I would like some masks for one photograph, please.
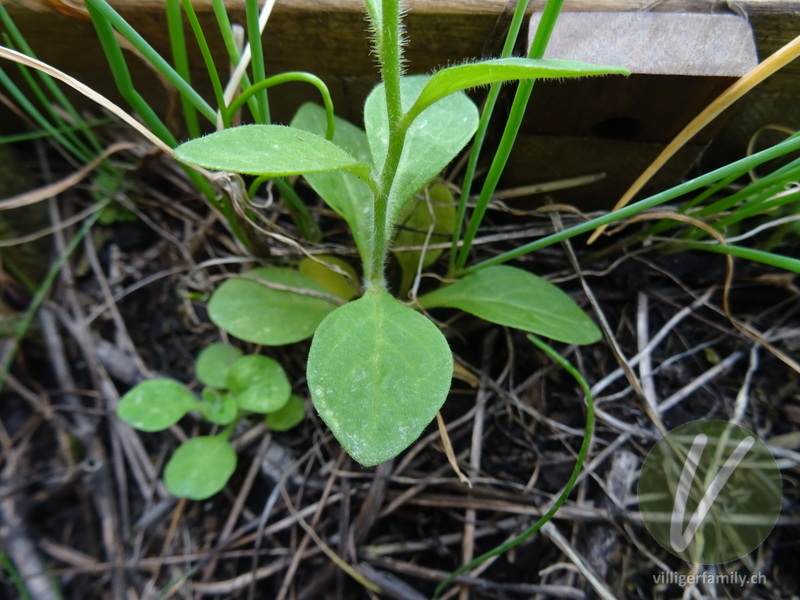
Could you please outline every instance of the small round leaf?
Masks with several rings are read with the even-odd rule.
[[[296,395],[291,395],[287,403],[281,408],[266,415],[266,423],[268,428],[273,431],[278,432],[286,431],[296,426],[303,420],[306,414],[306,406],[303,400]]]
[[[199,355],[196,361],[196,376],[203,384],[220,389],[224,389],[226,385],[226,379],[229,371],[232,366],[242,355],[242,351],[235,347],[228,344],[218,343],[214,343],[205,348]]]
[[[213,423],[221,425],[227,425],[231,423],[235,420],[238,413],[238,406],[235,399],[229,394],[220,392],[211,388],[205,388],[202,393],[204,401],[200,407],[204,418]]]
[[[164,480],[169,492],[178,497],[184,497],[194,500],[202,500],[210,497],[222,490],[234,471],[237,463],[237,455],[224,436],[200,436],[192,439],[182,444],[175,452],[167,464],[164,475]]]
[[[180,383],[174,380],[166,379],[157,379],[138,384],[122,397],[118,406],[117,412],[120,418],[137,429],[150,432],[163,430],[175,424],[187,413],[200,407],[198,400]]]
[[[240,409],[258,413],[268,413],[279,409],[288,401],[291,391],[291,386],[281,366],[275,361],[267,357],[259,355],[248,355],[239,359],[230,370],[227,380],[227,387],[235,399]]]

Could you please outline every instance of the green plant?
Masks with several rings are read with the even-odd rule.
[[[427,330],[445,356],[442,338],[411,311],[383,311],[388,307],[397,308],[383,278],[383,265],[392,239],[402,247],[404,232],[419,235],[427,222],[426,241],[448,216],[417,220],[424,208],[407,208],[412,198],[460,149],[476,128],[474,108],[460,90],[477,85],[492,84],[480,119],[453,228],[449,275],[454,281],[416,300],[423,309],[450,305],[503,324],[542,333],[567,342],[587,342],[598,338],[597,329],[562,293],[526,272],[500,265],[512,259],[628,217],[710,185],[697,202],[754,167],[800,148],[797,137],[619,210],[467,267],[470,247],[515,136],[535,78],[601,74],[625,70],[571,63],[509,58],[528,2],[519,1],[501,59],[443,69],[431,77],[401,77],[402,33],[398,3],[367,1],[384,82],[371,96],[365,111],[366,132],[333,117],[329,101],[324,108],[301,107],[290,128],[266,125],[269,110],[264,90],[297,74],[265,78],[259,52],[254,52],[253,84],[244,78],[245,91],[237,101],[217,93],[217,112],[191,88],[177,0],[166,3],[176,67],[169,66],[104,0],[87,0],[121,87],[135,105],[137,97],[111,28],[115,28],[178,89],[186,107],[188,131],[199,133],[195,112],[227,125],[234,110],[246,103],[258,124],[231,129],[183,145],[177,153],[188,163],[258,175],[244,192],[246,197],[269,177],[301,173],[322,198],[349,223],[364,264],[365,296],[354,301],[355,309],[341,305],[344,299],[285,272],[272,272],[266,278],[244,274],[243,281],[227,281],[212,299],[212,318],[221,326],[235,332],[238,313],[243,336],[253,329],[249,319],[269,320],[265,314],[289,315],[279,322],[294,333],[281,339],[255,333],[250,339],[271,345],[308,337],[330,315],[323,334],[314,337],[308,380],[317,382],[315,402],[336,433],[352,449],[365,433],[371,450],[358,458],[367,464],[381,461],[415,436],[447,392],[443,376],[427,392],[428,399],[411,399],[410,414],[394,428],[405,433],[401,441],[383,449],[375,439],[387,432],[381,406],[370,405],[366,383],[357,389],[371,424],[367,431],[351,431],[337,417],[349,402],[348,376],[325,362],[332,340],[349,326],[347,320],[380,325],[388,318],[396,325],[413,322],[410,332]],[[499,147],[464,236],[460,232],[477,158],[500,83],[515,78],[521,82]],[[688,241],[690,247],[736,255],[798,271],[800,262],[793,258],[737,246]],[[382,325],[379,336],[361,349],[373,359],[365,379],[373,388],[384,378],[379,358],[399,341]],[[541,57],[562,1],[548,0],[528,56]],[[243,58],[233,43],[223,2],[212,2],[228,52],[234,62]],[[213,79],[219,79],[189,1],[182,2]],[[247,0],[247,28],[258,51],[257,1]],[[413,363],[394,365],[387,374],[401,375],[396,381],[418,378]],[[451,131],[438,125],[456,114],[463,120]],[[419,253],[418,269],[433,259],[426,253]],[[405,401],[405,392],[394,391],[389,402]],[[400,261],[405,273],[402,292],[408,285],[410,266]],[[150,123],[155,114],[143,107],[141,117]],[[411,226],[392,236],[396,225],[410,222]],[[240,283],[249,283],[242,294],[232,293]],[[232,205],[215,205],[230,217]],[[302,316],[308,306],[314,307],[312,320]],[[151,128],[163,132],[160,122],[153,119]],[[353,287],[352,272],[342,285]],[[343,273],[341,266],[334,266],[332,276]],[[509,292],[498,298],[497,285]],[[445,360],[433,371],[444,372]],[[361,372],[348,374],[360,381]]]
[[[109,122],[108,118],[87,122],[49,75],[18,64],[18,69],[26,89],[17,84],[4,69],[0,68],[0,84],[19,107],[41,131],[31,134],[0,137],[0,145],[24,139],[47,138],[62,152],[73,157],[85,165],[91,163],[98,155],[103,156],[102,147],[93,129]],[[92,194],[99,203],[105,198],[116,198],[118,193],[128,187],[124,170],[106,160],[102,160],[97,166],[98,171],[92,186]],[[4,6],[0,5],[0,24],[5,28],[2,38],[6,47],[16,49],[33,58],[35,54],[10,16]],[[115,202],[104,202],[99,219],[99,224],[110,224],[128,221],[135,217],[123,206]]]
[[[113,26],[153,62],[181,93],[191,137],[200,135],[198,113],[228,129],[180,146],[176,156],[187,164],[255,176],[243,192],[246,201],[267,178],[300,175],[349,224],[363,264],[363,291],[352,266],[336,257],[305,258],[296,268],[260,267],[225,282],[213,295],[208,309],[214,322],[239,338],[261,344],[281,345],[313,337],[308,362],[308,384],[316,408],[346,449],[364,465],[389,459],[411,443],[437,412],[448,392],[452,363],[447,341],[433,322],[392,296],[383,272],[389,252],[394,251],[403,274],[397,289],[422,308],[454,307],[490,321],[570,343],[590,343],[600,337],[597,328],[569,297],[539,277],[503,264],[523,255],[639,213],[648,208],[704,190],[684,206],[685,212],[714,196],[706,210],[720,228],[732,226],[753,213],[772,209],[798,197],[780,193],[798,174],[796,161],[736,194],[717,195],[726,186],[757,165],[800,149],[797,137],[610,214],[468,266],[471,247],[515,137],[535,79],[625,72],[619,69],[540,59],[562,2],[549,0],[528,59],[508,58],[528,2],[519,2],[502,58],[444,69],[427,78],[402,76],[402,31],[397,0],[366,0],[383,81],[366,102],[363,130],[333,116],[332,107],[301,106],[289,127],[270,125],[266,88],[300,75],[285,74],[266,79],[262,63],[253,67],[253,79],[238,100],[226,99],[189,1],[182,0],[211,77],[218,106],[215,111],[194,93],[189,79],[177,0],[166,3],[176,67],[167,66],[102,0],[88,0],[120,82],[135,106],[138,102],[114,39]],[[176,451],[164,476],[175,494],[201,499],[219,491],[235,467],[236,457],[228,442],[233,426],[250,412],[264,413],[272,430],[286,428],[302,419],[304,406],[300,399],[287,395],[279,366],[260,356],[243,357],[231,346],[213,345],[198,357],[197,375],[206,386],[199,400],[176,381],[160,380],[139,385],[124,396],[119,415],[143,430],[166,428],[194,409],[223,431],[191,440]],[[483,138],[501,82],[521,80],[503,137],[463,236],[460,227],[467,219],[467,203]],[[539,529],[569,496],[592,438],[593,406],[587,383],[557,352],[531,336],[531,340],[577,379],[587,398],[586,432],[571,479],[550,511],[522,535],[465,565],[439,586],[437,594],[459,574],[519,544]],[[415,278],[438,258],[439,250],[403,251],[402,246],[425,246],[450,234],[452,239],[447,281],[437,289],[417,297]],[[457,209],[441,186],[431,182],[476,134]],[[800,260],[727,244],[704,244],[689,235],[684,245],[736,255],[799,271]],[[462,90],[480,85],[492,85],[481,116]],[[230,28],[221,0],[213,3],[233,63],[242,58],[226,34]],[[230,129],[233,113],[247,103],[256,124]],[[239,231],[233,204],[211,193],[211,201]],[[248,28],[259,58],[255,0],[248,0]],[[141,104],[141,116],[163,135],[163,128]],[[189,171],[202,189],[210,191],[197,173]],[[725,214],[733,206],[744,206],[742,213]],[[308,216],[300,202],[295,214]]]
[[[231,345],[216,343],[204,349],[196,359],[196,376],[204,386],[199,399],[182,384],[174,380],[165,378],[146,381],[135,386],[121,398],[118,408],[119,417],[141,431],[153,432],[169,428],[190,412],[197,411],[210,423],[223,427],[222,431],[213,435],[195,437],[179,446],[167,464],[164,475],[165,485],[175,496],[204,500],[220,491],[234,472],[237,460],[235,452],[228,440],[237,423],[252,413],[265,415],[267,427],[273,431],[285,431],[297,425],[305,417],[305,405],[299,397],[291,394],[291,386],[282,368],[276,361],[261,355],[243,355],[242,351]]]
[[[172,64],[164,58],[104,0],[86,0],[85,4],[96,30],[120,93],[153,134],[170,147],[177,146],[179,133],[171,131],[136,87],[120,43],[121,36],[174,88],[180,98],[185,129],[191,137],[199,137],[201,130],[201,117],[218,129],[229,127],[244,106],[256,123],[270,123],[270,113],[267,92],[269,88],[289,82],[300,81],[316,87],[331,117],[332,107],[328,90],[320,79],[308,73],[291,72],[269,77],[265,74],[258,0],[246,0],[246,29],[250,46],[242,51],[237,46],[224,0],[211,0],[221,38],[231,63],[238,66],[236,73],[225,86],[211,52],[208,39],[212,32],[203,30],[190,0],[165,0],[165,13],[172,54]],[[207,181],[195,170],[187,169],[187,174],[213,207],[223,215],[231,231],[250,252],[257,255],[263,253],[262,241],[257,238],[256,229],[252,224],[253,214],[246,200],[253,195],[264,181],[258,180],[245,192]],[[300,234],[307,239],[317,239],[319,233],[308,209],[287,181],[277,178],[275,183]],[[184,18],[188,21],[214,93],[214,102],[207,102],[195,89],[190,75],[189,58],[190,50],[183,29]]]
[[[290,126],[252,125],[230,128],[183,144],[176,149],[176,157],[189,165],[262,177],[304,176],[311,187],[348,223],[362,259],[364,295],[340,307],[322,298],[290,271],[260,269],[223,284],[211,298],[211,319],[231,333],[261,344],[281,344],[313,335],[307,366],[308,385],[315,408],[345,449],[361,464],[373,465],[389,460],[410,445],[437,414],[449,391],[453,367],[451,352],[443,334],[429,319],[391,295],[383,272],[397,224],[408,218],[408,206],[417,193],[433,180],[465,146],[479,127],[479,111],[462,90],[506,81],[621,73],[625,69],[554,60],[503,58],[445,68],[429,76],[402,76],[402,16],[397,0],[366,1],[382,80],[366,101],[364,112],[365,132],[339,119],[331,136],[321,107],[301,106]],[[470,274],[416,299],[420,308],[454,307],[491,321],[570,343],[589,344],[600,338],[599,329],[567,295],[544,280],[521,269],[501,265]],[[260,311],[245,312],[243,302]],[[286,336],[283,327],[293,329],[296,335]],[[261,278],[263,285],[253,284],[252,278]]]

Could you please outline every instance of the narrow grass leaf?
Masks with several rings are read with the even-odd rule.
[[[348,453],[362,465],[371,466],[390,460],[412,444],[432,420],[446,399],[453,372],[452,354],[444,337],[435,325],[421,314],[401,304],[383,290],[377,290],[339,308],[323,321],[313,339],[307,363],[308,384],[316,410]]]
[[[439,307],[457,308],[491,322],[526,331],[545,337],[572,344],[589,344],[600,340],[601,332],[590,318],[567,294],[551,283],[522,269],[506,266],[496,266],[483,269],[418,298],[420,305],[427,309]]]
[[[280,268],[260,268],[248,272],[242,276],[225,281],[213,294],[208,305],[209,316],[214,323],[232,335],[243,340],[264,345],[282,345],[296,342],[310,337],[324,318],[338,305],[318,295],[327,293],[322,286],[292,269]]]

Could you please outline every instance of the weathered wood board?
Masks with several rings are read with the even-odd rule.
[[[263,37],[269,71],[308,70],[324,78],[331,89],[339,114],[358,123],[364,98],[378,77],[366,34],[362,0],[279,0]],[[498,54],[514,3],[507,0],[408,0],[408,67],[411,72],[429,72],[433,68],[471,58]],[[117,97],[91,23],[87,20],[80,0],[0,0],[12,15],[40,57],[111,96]],[[800,0],[566,0],[563,12],[672,13],[698,13],[715,17],[745,16],[752,29],[761,59],[800,33]],[[657,144],[695,109],[685,98],[709,97],[719,88],[708,82],[694,91],[667,83],[677,75],[643,74],[630,94],[629,109],[647,110],[665,89],[677,98],[672,111],[664,109],[655,121],[626,112],[652,129],[657,122],[662,136],[651,142],[647,134],[638,143]],[[800,120],[800,110],[788,111],[784,108],[800,104],[791,100],[800,92],[800,65],[792,65],[763,85],[754,108],[751,104],[746,114],[759,118],[732,136],[736,144],[759,124],[780,118],[786,125]],[[111,0],[111,4],[163,55],[169,56],[164,15],[164,0]],[[271,97],[275,118],[285,122],[301,101],[316,99],[314,90],[302,85],[289,85],[275,90]],[[133,54],[128,58],[140,88],[162,110],[166,110],[170,96],[161,82]],[[598,126],[576,107],[563,106],[563,117],[551,120],[557,125]],[[533,181],[529,162],[516,159],[509,171],[509,183]],[[558,156],[558,139],[569,147],[569,137],[583,137],[567,129],[549,132],[553,138],[545,151]],[[214,27],[211,0],[192,0],[203,25]],[[593,152],[608,156],[622,141],[606,135],[593,136],[598,146]],[[757,110],[765,93],[781,96],[779,113]],[[208,92],[199,53],[195,53],[193,68],[198,86]],[[229,0],[228,5],[234,22],[243,22],[244,0]],[[635,171],[655,149],[644,149],[632,156]],[[6,115],[0,117],[1,130],[19,128],[19,121]],[[541,175],[548,179],[560,176],[554,168],[565,160],[558,157]],[[677,177],[694,158],[687,155],[671,177]],[[211,35],[211,43],[223,65],[221,42]],[[542,9],[545,0],[535,0],[530,7],[531,12]],[[611,121],[610,126],[625,124],[626,120]],[[548,98],[535,96],[535,102],[545,102]],[[592,197],[603,198],[599,191]]]
[[[604,173],[604,179],[588,188],[558,192],[556,199],[594,207],[598,199],[618,198],[671,139],[714,98],[759,63],[750,26],[744,18],[730,14],[630,12],[566,12],[559,17],[544,58],[559,58],[625,66],[631,71],[630,77],[610,77],[538,82],[513,157],[507,185],[527,183],[517,178],[524,172],[527,178],[570,178],[591,173]],[[724,122],[720,119],[699,134],[651,184],[651,191],[677,183]],[[534,14],[529,28],[531,41],[541,15]]]

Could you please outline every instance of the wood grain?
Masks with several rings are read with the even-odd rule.
[[[566,90],[573,100],[559,100],[557,94],[537,84],[535,99],[539,107],[554,102],[558,117],[539,122],[529,119],[525,124],[526,134],[559,141],[549,144],[533,144],[514,159],[508,181],[529,183],[596,170],[611,160],[635,170],[642,156],[653,154],[659,145],[696,113],[698,102],[719,92],[723,77],[699,77],[687,74],[693,69],[712,66],[699,59],[668,76],[644,72],[628,89],[616,89],[612,78],[602,79],[596,91]],[[331,89],[338,114],[360,124],[364,98],[378,78],[367,38],[362,0],[280,0],[263,36],[268,71],[307,70],[322,77]],[[504,0],[407,0],[410,44],[406,52],[409,72],[424,72],[471,58],[497,56],[515,3]],[[112,97],[118,98],[91,24],[72,8],[81,3],[77,0],[0,0],[20,27],[39,56]],[[564,13],[576,12],[657,13],[698,13],[720,17],[745,16],[752,27],[760,57],[768,55],[800,33],[800,0],[565,0]],[[112,5],[164,56],[170,55],[164,16],[164,0],[110,0]],[[307,86],[293,84],[276,88],[269,93],[274,117],[280,122],[287,122],[301,101],[316,99],[316,92]],[[127,54],[135,81],[160,112],[167,112],[173,98],[136,55]],[[790,66],[761,86],[757,94],[779,94],[782,99],[776,106],[799,106],[799,102],[786,100],[800,94],[800,64]],[[548,163],[538,158],[535,179],[529,161],[559,149],[569,151],[569,141],[588,137],[596,141],[579,147],[585,169],[567,174],[557,163],[571,160],[563,156]],[[758,114],[758,121],[800,125],[800,111],[761,109],[761,100],[753,100],[759,106],[747,114]],[[193,0],[193,6],[209,32],[215,31],[211,0]],[[198,52],[193,50],[193,79],[201,91],[210,92]],[[234,22],[244,22],[244,0],[229,0],[227,4]],[[218,35],[208,34],[220,65],[226,62]],[[614,125],[631,125],[615,138],[598,125],[609,119],[612,132]],[[0,130],[21,129],[21,122],[0,115]],[[594,93],[595,113],[579,102],[579,98]],[[738,135],[745,136],[758,124],[746,122]],[[529,11],[541,10],[545,0],[533,0]],[[629,150],[615,157],[608,154],[614,146]],[[709,54],[695,45],[695,55]],[[681,158],[681,165],[692,162],[688,155]],[[710,140],[711,129],[699,143]],[[639,37],[639,47],[646,47],[646,41]],[[631,121],[613,121],[622,115]]]

